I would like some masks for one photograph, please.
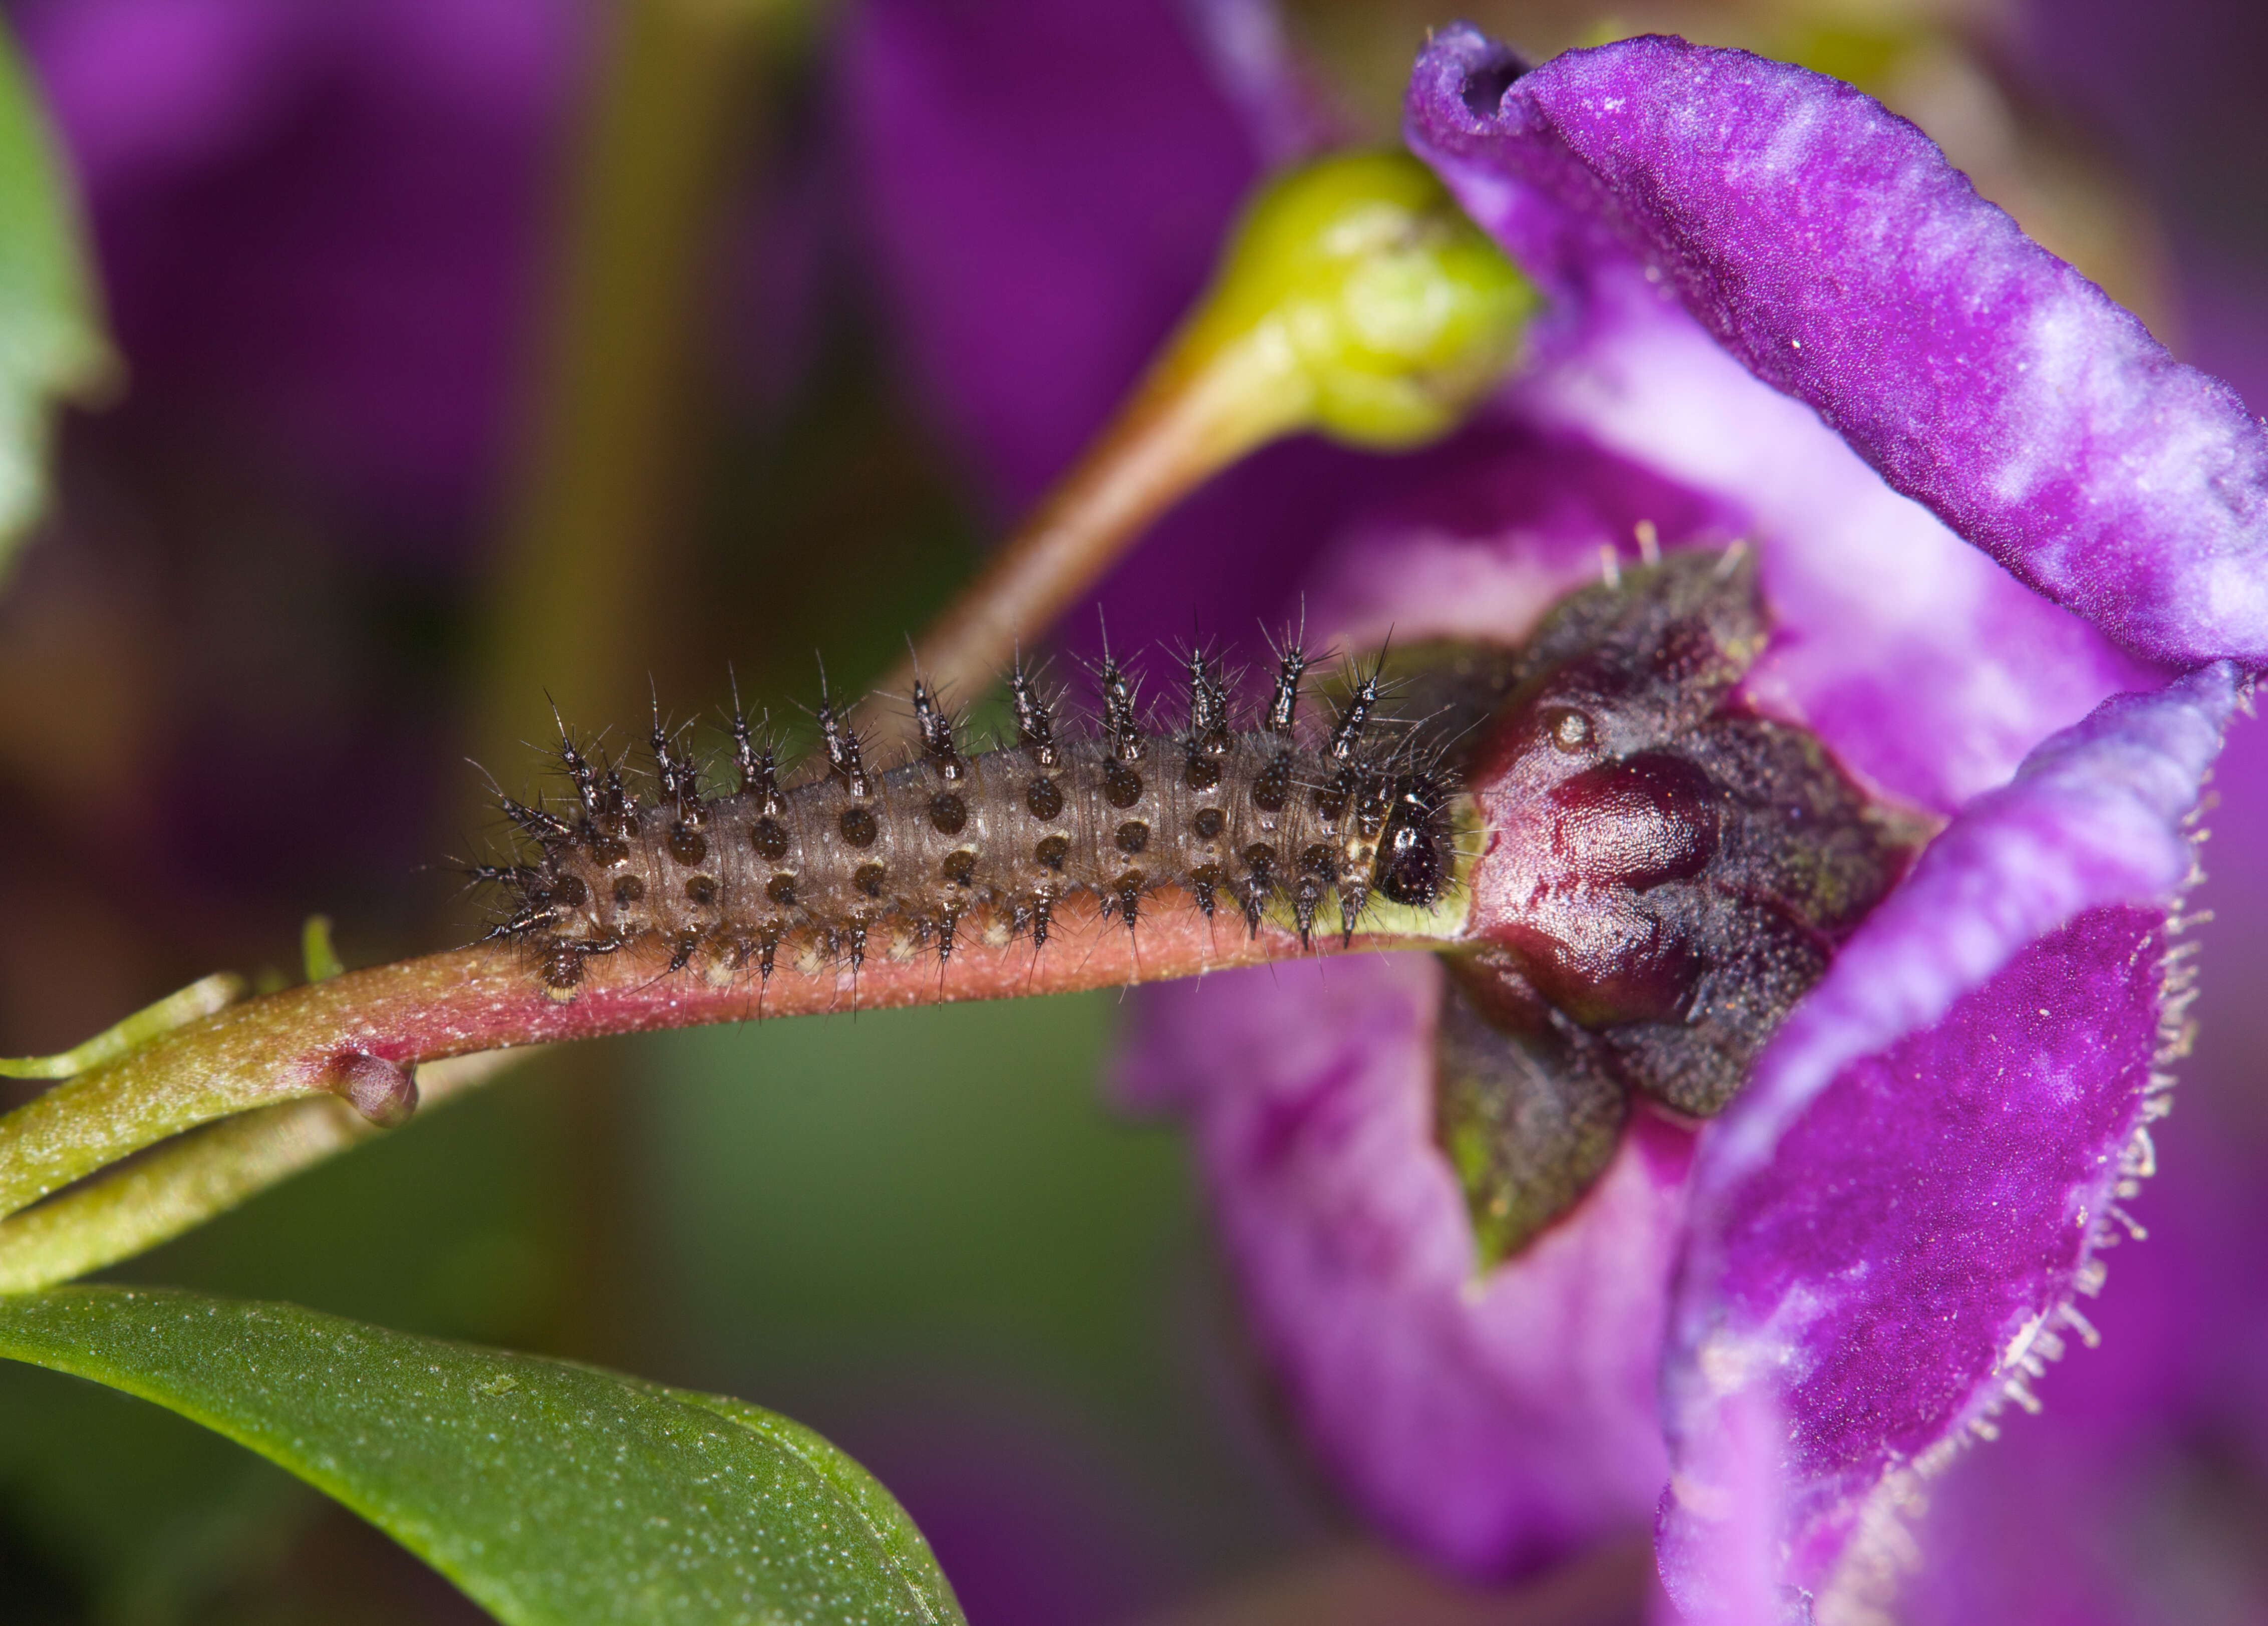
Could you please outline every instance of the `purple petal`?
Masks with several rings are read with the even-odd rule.
[[[1459,638],[1504,644],[1517,644],[1559,598],[1599,578],[1602,548],[1624,553],[1638,524],[1650,524],[1664,548],[1731,539],[1747,528],[1747,512],[1580,436],[1554,433],[1501,413],[1485,416],[1463,436],[1410,460],[1409,475],[1338,520],[1332,541],[1308,579],[1305,595],[1313,629],[1340,647],[1361,651],[1395,639]]]
[[[2225,662],[2185,677],[2158,694],[2120,695],[2034,752],[2006,789],[1977,799],[1927,849],[1907,879],[1837,956],[1833,970],[1784,1026],[1759,1065],[1759,1083],[1717,1137],[1712,1158],[1729,1179],[1770,1156],[1772,1140],[1843,1065],[1935,1021],[2021,949],[2090,909],[2169,899],[2190,880],[2195,859],[2183,823],[2216,755],[2239,688],[2236,669]]]
[[[2114,693],[2161,681],[2075,614],[2046,601],[1950,532],[1929,510],[1894,491],[1808,408],[1757,381],[1678,307],[1660,298],[1634,271],[1601,276],[1580,336],[1554,347],[1512,394],[1513,410],[1562,436],[1583,435],[1738,511],[1762,549],[1764,583],[1781,633],[1746,687],[1760,708],[1815,729],[1852,769],[1886,792],[1946,813],[2007,779],[2028,751]]]
[[[2268,1573],[2258,1538],[2268,1488],[2268,1267],[2257,1240],[2268,1229],[2268,1127],[2259,1110],[2258,1058],[2268,1047],[2268,1019],[2257,992],[2266,975],[2257,902],[2268,894],[2268,733],[2257,724],[2235,728],[2214,769],[2205,880],[2184,902],[2217,910],[2202,927],[2197,1051],[2181,1066],[2173,1115],[2151,1129],[2164,1177],[2134,1206],[2151,1232],[2137,1254],[2116,1261],[2101,1299],[2085,1308],[2103,1339],[2099,1349],[2062,1365],[2045,1387],[2043,1416],[2003,1416],[2003,1438],[1988,1450],[1970,1452],[1930,1490],[1928,1515],[1915,1533],[1927,1561],[1901,1597],[1900,1618],[1917,1626],[1962,1626],[1972,1621],[2055,1622],[2056,1626],[2153,1626],[2168,1621],[2268,1620]]]
[[[1657,1531],[1657,1563],[1680,1609],[1661,1615],[1683,1626],[1791,1626],[1784,1580],[1785,1484],[1780,1446],[1789,1429],[1775,1394],[1750,1387],[1722,1396],[1712,1422],[1711,1476],[1705,1483],[1683,1475],[1664,1496],[1664,1509],[1678,1509],[1683,1516],[1660,1519]],[[1811,1626],[1808,1614],[1795,1618]]]
[[[1756,539],[1779,635],[1746,688],[1760,708],[1818,731],[1848,765],[1889,794],[1945,813],[2007,778],[2027,751],[2113,693],[2157,680],[2077,617],[2040,599],[1870,471],[1808,410],[1758,383],[1674,306],[1622,298],[1574,344],[1557,348],[1490,416],[1342,521],[1307,596],[1319,624],[1354,648],[1386,632],[1515,641],[1555,598],[1595,575],[1602,547],[1630,558],[1638,522],[1650,524],[1663,547]]]
[[[2012,785],[1977,802],[1935,842],[1766,1050],[1749,1090],[1708,1137],[1696,1170],[1693,1237],[1682,1270],[1665,1384],[1676,1490],[1665,1509],[1666,1579],[1697,1613],[1720,1590],[1705,1532],[1744,1463],[1735,1402],[1761,1391],[1783,1412],[1789,1582],[1861,1596],[1887,1581],[1897,1516],[1915,1484],[2008,1396],[2029,1402],[2026,1381],[2058,1345],[2073,1296],[2099,1283],[2095,1253],[2117,1235],[2114,1202],[2146,1166],[2154,1076],[2183,1003],[2161,997],[2187,977],[2166,947],[2166,906],[2194,869],[2184,825],[2235,699],[2236,673],[2220,664],[2153,695],[2122,696],[2035,753]]]
[[[1653,474],[1631,490],[1639,511],[1591,543],[1630,543],[1631,519],[1650,519],[1663,541],[1756,539],[1780,635],[1745,687],[1758,708],[1819,732],[1846,764],[1887,794],[1947,814],[2007,778],[2028,751],[2114,693],[2161,681],[2078,616],[2043,600],[1956,536],[1926,508],[1891,489],[1809,408],[1758,381],[1615,248],[1594,246],[1599,263],[1570,260],[1587,280],[1568,291],[1533,360],[1501,406],[1549,444],[1586,441]],[[1529,600],[1536,592],[1539,558],[1521,515],[1538,503],[1500,482],[1502,519],[1476,515],[1444,528],[1424,504],[1362,526],[1358,549],[1341,548],[1338,571],[1364,584],[1357,594],[1408,614],[1411,594],[1390,585],[1405,574],[1459,585],[1457,614],[1468,622],[1491,607]],[[1502,236],[1533,243],[1550,201],[1531,186],[1463,161],[1451,173],[1496,210]],[[1524,475],[1546,491],[1560,482],[1546,468]],[[1683,524],[1699,507],[1712,513],[1708,528]],[[1525,622],[1506,621],[1495,636],[1515,636]]]
[[[1513,1265],[1480,1275],[1458,1181],[1432,1138],[1432,1034],[1443,973],[1420,953],[1289,965],[1147,990],[1124,1081],[1137,1101],[1191,1109],[1222,1226],[1264,1348],[1305,1434],[1341,1486],[1378,1525],[1460,1572],[1494,1576],[1532,1567],[1613,1532],[1643,1526],[1667,1473],[1653,1394],[1668,1262],[1681,1228],[1690,1136],[1642,1115],[1597,1189]]]
[[[2028,583],[2153,658],[2192,665],[2225,656],[2268,664],[2268,438],[2227,386],[2175,362],[2132,318],[1982,200],[1920,132],[1851,87],[1787,64],[1654,36],[1567,54],[1531,72],[1468,27],[1440,33],[1418,62],[1409,100],[1409,136],[1490,230],[1580,313],[1600,274],[1635,263],[1662,283],[1758,378],[1808,403],[1895,488],[1917,498]]]

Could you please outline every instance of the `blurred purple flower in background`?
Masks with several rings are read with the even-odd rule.
[[[338,486],[341,505],[371,509],[407,529],[461,527],[490,497],[531,334],[542,232],[587,31],[586,7],[561,0],[367,0],[311,8],[280,0],[23,0],[11,15],[44,85],[87,199],[113,326],[131,365],[129,414],[202,425],[218,446],[311,466]]]
[[[320,902],[407,946],[424,899],[399,879],[431,857],[440,754],[429,710],[458,635],[450,595],[480,580],[529,387],[552,220],[592,21],[581,0],[358,0],[313,8],[272,0],[18,0],[8,14],[47,95],[86,206],[109,320],[126,367],[121,399],[68,426],[53,547],[33,550],[33,617],[40,579],[103,584],[76,643],[102,648],[133,709],[90,749],[107,755],[101,791],[112,867],[200,941],[154,944],[142,925],[114,961],[126,982],[139,957],[238,958],[263,900],[287,914]],[[45,738],[24,725],[1,730],[0,753],[37,783]],[[336,809],[328,830],[297,815],[310,798]],[[37,680],[78,688],[89,681],[68,668]]]
[[[1178,8],[1150,0],[942,6],[873,0],[846,16],[835,64],[849,186],[909,381],[980,478],[979,497],[1003,527],[1028,507],[1102,424],[1205,284],[1235,211],[1266,166],[1311,147],[1328,126],[1287,63],[1223,39],[1239,12],[1268,23],[1266,9],[1242,3]],[[1099,595],[1116,641],[1141,648],[1186,636],[1199,600],[1211,626],[1237,629],[1289,602],[1294,575],[1338,517],[1379,481],[1406,489],[1412,478],[1403,466],[1298,440],[1265,450],[1218,478],[1164,519]],[[1096,619],[1073,613],[1062,629],[1073,648],[1091,647]]]

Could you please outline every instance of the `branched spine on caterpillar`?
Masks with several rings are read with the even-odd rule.
[[[1058,902],[1083,893],[1135,931],[1148,901],[1178,890],[1210,919],[1225,901],[1254,934],[1272,908],[1287,908],[1304,945],[1333,896],[1341,938],[1350,940],[1373,899],[1430,907],[1451,881],[1449,775],[1406,731],[1382,727],[1379,671],[1353,671],[1327,729],[1310,734],[1298,717],[1309,658],[1288,640],[1260,716],[1240,726],[1222,666],[1199,649],[1186,655],[1187,725],[1162,734],[1145,720],[1126,667],[1107,656],[1096,671],[1101,726],[1091,737],[1060,732],[1055,704],[1021,661],[1009,675],[1014,739],[973,754],[941,698],[917,678],[910,696],[917,745],[909,761],[883,769],[821,684],[814,777],[784,785],[776,748],[736,705],[730,725],[738,790],[704,798],[699,764],[655,717],[653,796],[634,797],[620,769],[595,761],[563,725],[560,760],[576,796],[570,811],[504,799],[504,812],[541,850],[531,861],[474,871],[505,890],[509,906],[489,935],[525,943],[538,957],[546,990],[571,999],[587,959],[650,941],[666,945],[672,971],[701,961],[712,975],[771,974],[783,951],[810,967],[846,960],[854,972],[879,944],[899,958],[932,945],[942,962],[967,929],[1045,946]]]

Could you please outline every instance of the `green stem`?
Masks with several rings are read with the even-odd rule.
[[[215,973],[158,1001],[67,1051],[41,1057],[0,1059],[0,1077],[35,1079],[64,1079],[85,1073],[132,1052],[166,1033],[231,1004],[242,997],[247,986],[243,978],[231,973]]]
[[[756,121],[754,87],[766,48],[805,7],[745,0],[622,0],[571,186],[532,430],[498,575],[487,666],[480,679],[476,759],[516,763],[522,742],[548,729],[547,694],[571,716],[633,716],[654,645],[649,636],[668,586],[688,432],[687,386],[693,375],[719,194],[736,136]]]
[[[336,1099],[323,1097],[261,1108],[203,1128],[0,1222],[0,1294],[34,1291],[62,1283],[146,1251],[189,1231],[277,1183],[382,1132],[379,1126]],[[473,1054],[420,1068],[417,1078],[421,1109],[428,1109],[468,1091],[539,1049]]]
[[[1266,443],[1304,430],[1374,450],[1408,450],[1451,432],[1494,389],[1517,358],[1537,291],[1462,213],[1438,179],[1407,152],[1335,154],[1275,177],[1256,195],[1226,250],[1215,280],[1112,421],[1033,514],[924,636],[911,658],[877,687],[879,695],[902,695],[917,672],[946,694],[978,695],[995,679],[1017,645],[1035,643],[1165,511],[1212,475]],[[870,703],[861,720],[884,736],[905,735],[904,709]]]

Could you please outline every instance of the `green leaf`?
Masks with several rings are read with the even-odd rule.
[[[587,1626],[593,1622],[960,1622],[962,1618],[942,1572],[911,1521],[870,1475],[807,1428],[733,1399],[678,1390],[586,1366],[414,1336],[289,1306],[237,1302],[169,1291],[77,1287],[0,1299],[0,1354],[92,1380],[156,1402],[237,1440],[344,1503],[435,1565],[508,1626]]]
[[[113,359],[102,335],[82,249],[76,205],[45,116],[11,39],[0,28],[0,570],[4,569],[21,534],[40,512],[44,495],[51,397],[88,395],[107,383],[114,372]]]

